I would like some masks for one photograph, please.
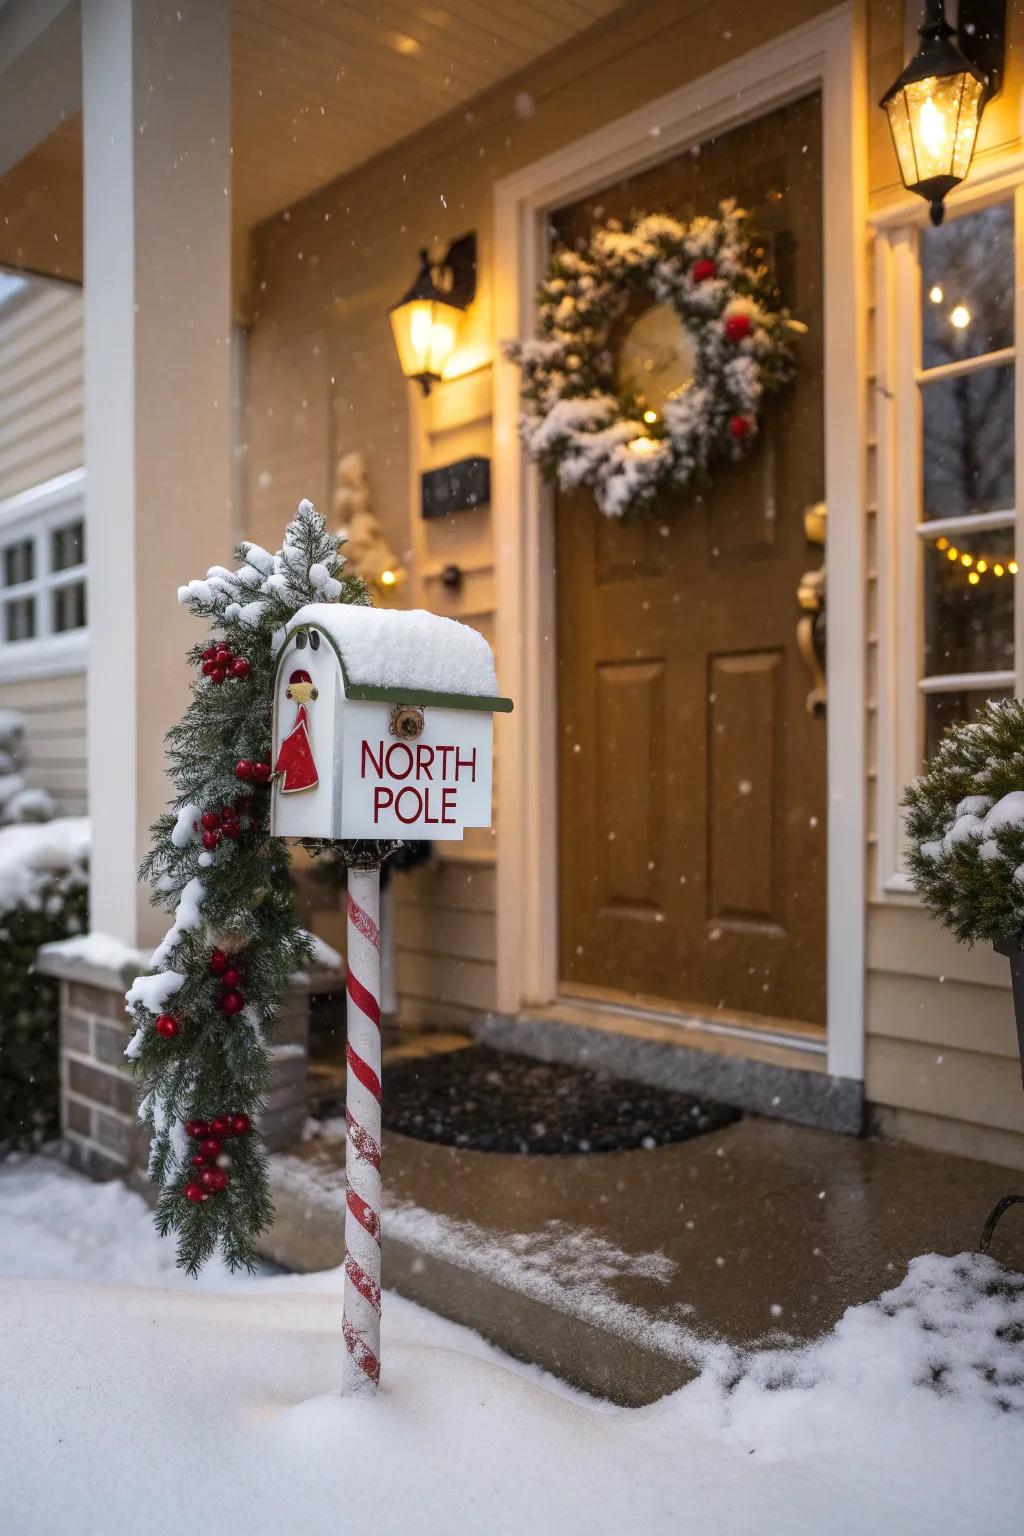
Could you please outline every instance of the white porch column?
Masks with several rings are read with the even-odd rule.
[[[89,807],[93,825],[91,928],[145,945],[166,926],[136,885],[136,869],[147,844],[148,824],[169,798],[163,763],[163,736],[186,702],[185,648],[199,637],[197,625],[176,603],[176,586],[231,553],[230,330],[230,65],[228,0],[82,0],[84,171],[85,396],[90,657],[88,697]]]

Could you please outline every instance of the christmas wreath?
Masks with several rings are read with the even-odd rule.
[[[534,340],[506,343],[505,352],[523,370],[521,437],[529,453],[565,492],[589,485],[603,514],[619,518],[650,504],[664,488],[687,489],[719,462],[742,458],[757,437],[763,396],[786,382],[794,367],[789,332],[799,328],[779,305],[770,274],[753,245],[746,214],[726,200],[718,218],[699,217],[686,224],[664,215],[648,215],[627,231],[614,222],[595,230],[583,248],[557,252],[539,292],[538,335]],[[675,312],[692,354],[692,371],[657,407],[640,389],[623,381],[616,367],[616,335],[645,296]]]

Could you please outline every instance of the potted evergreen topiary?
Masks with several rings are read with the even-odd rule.
[[[948,729],[926,770],[905,792],[904,802],[909,840],[907,861],[913,884],[929,909],[965,944],[989,943],[1010,962],[1019,1051],[1024,1077],[1024,701],[1012,699],[988,702],[974,721]]]

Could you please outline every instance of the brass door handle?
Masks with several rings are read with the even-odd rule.
[[[807,571],[802,575],[797,590],[797,601],[802,613],[796,625],[797,646],[812,684],[806,698],[806,708],[811,715],[825,711],[827,699],[825,631],[826,589],[826,562],[823,558],[821,566]],[[826,542],[827,508],[825,503],[817,503],[804,511],[804,529],[808,543],[824,548]]]

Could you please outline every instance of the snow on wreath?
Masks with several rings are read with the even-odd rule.
[[[505,354],[523,370],[521,436],[529,453],[564,491],[590,486],[602,513],[619,518],[649,505],[663,489],[687,489],[717,463],[742,458],[757,438],[763,396],[786,382],[795,368],[790,333],[804,329],[779,306],[777,291],[742,210],[731,199],[720,204],[720,218],[698,217],[686,225],[662,214],[643,217],[628,231],[611,221],[579,248],[558,250],[539,291],[537,339],[505,343]],[[636,323],[630,326],[647,296],[654,301]],[[665,339],[665,321],[676,331],[674,340]]]

